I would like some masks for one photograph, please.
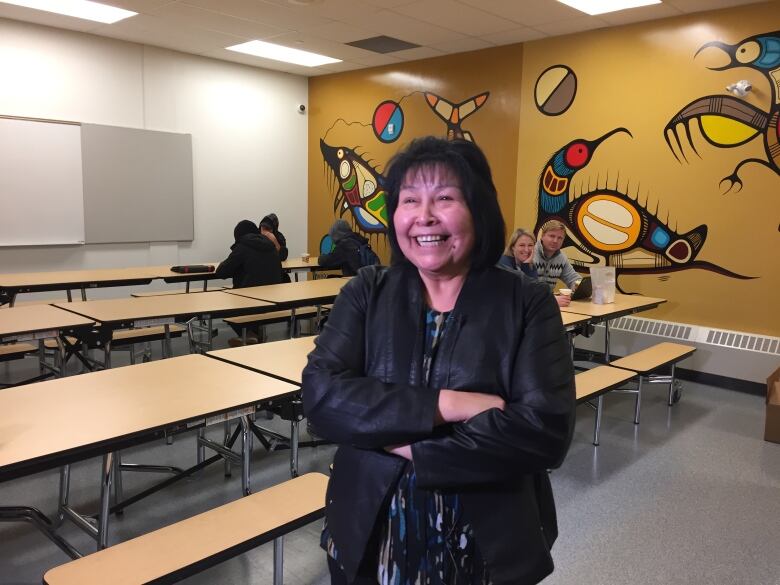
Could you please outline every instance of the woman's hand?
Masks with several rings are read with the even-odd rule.
[[[556,301],[559,307],[567,307],[570,305],[571,301],[571,297],[567,295],[563,295],[561,294],[555,296]]]
[[[490,394],[442,389],[439,395],[435,424],[439,424],[464,421],[492,408],[505,409],[505,401],[499,396]]]
[[[401,457],[410,461],[412,461],[412,453],[410,444],[403,445],[391,446],[384,447],[385,451],[391,454]]]

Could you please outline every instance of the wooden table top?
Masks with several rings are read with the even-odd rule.
[[[8,308],[0,311],[0,338],[17,334],[22,334],[61,329],[72,327],[89,326],[94,324],[94,320],[45,304],[36,304]]]
[[[65,285],[77,286],[108,282],[141,281],[146,280],[150,281],[159,277],[159,270],[154,267],[137,267],[131,268],[96,269],[23,273],[16,273],[0,274],[0,288],[17,288]]]
[[[144,297],[163,296],[185,294],[196,294],[204,292],[215,292],[225,290],[225,287],[215,287],[205,291],[200,289],[192,290],[188,292],[184,289],[173,289],[144,292],[135,292],[131,293],[131,297]]]
[[[592,318],[588,315],[584,315],[575,313],[564,312],[561,308],[561,315],[564,327],[572,327],[586,323]]]
[[[319,268],[319,256],[311,256],[308,262],[304,261],[299,255],[298,257],[290,258],[282,262],[282,267],[286,270],[309,269],[315,269]]]
[[[299,391],[299,387],[236,366],[200,355],[188,355],[179,357],[41,382],[0,390],[0,481],[112,450],[116,442],[140,437],[188,421],[241,408]]]
[[[210,351],[207,355],[262,373],[270,375],[298,385],[302,384],[302,371],[306,365],[308,355],[314,348],[315,337],[310,336],[280,341],[257,344],[241,347]]]
[[[624,370],[604,365],[602,365],[579,373],[575,376],[576,394],[576,399],[578,402],[589,396],[594,397],[618,387],[632,378],[636,377],[636,373],[628,370]]]
[[[171,271],[171,265],[146,266],[119,268],[37,272],[0,274],[0,288],[19,289],[17,288],[53,287],[60,286],[64,288],[69,285],[73,288],[111,282],[120,285],[125,282],[129,283],[159,279],[197,280],[206,277],[213,277],[213,273],[199,273],[183,274]],[[218,262],[205,263],[217,267]]]
[[[233,311],[260,310],[265,307],[271,308],[273,304],[246,297],[227,294],[221,291],[209,291],[196,294],[169,295],[98,300],[69,303],[58,303],[54,305],[91,318],[101,323],[124,322],[135,320],[229,312]]]
[[[629,313],[638,310],[649,309],[666,302],[666,299],[636,295],[631,295],[615,294],[615,303],[605,304],[598,304],[588,301],[572,301],[568,307],[560,308],[564,312],[588,315],[594,317],[607,317],[621,313]]]
[[[234,289],[227,291],[231,294],[268,301],[282,305],[295,305],[322,301],[329,302],[337,296],[343,286],[347,283],[349,279],[337,278],[330,279],[310,280],[298,282]]]

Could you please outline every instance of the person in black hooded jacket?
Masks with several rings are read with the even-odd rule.
[[[286,238],[279,230],[279,219],[275,213],[268,214],[260,221],[259,225],[261,233],[271,232],[279,244],[278,253],[281,261],[287,260],[289,253],[286,243]]]
[[[332,252],[319,256],[319,267],[326,268],[341,269],[344,276],[354,276],[361,266],[359,247],[369,242],[366,238],[354,232],[345,220],[339,219],[334,222],[329,230],[329,234],[335,246]]]
[[[266,236],[274,242],[281,261],[287,260],[289,253],[286,243],[286,238],[279,230],[279,221],[276,214],[272,213],[263,218],[260,222],[259,226],[261,234]],[[281,282],[291,282],[290,275],[282,268]]]
[[[259,232],[258,227],[252,222],[248,220],[241,220],[234,229],[234,243],[231,247],[230,255],[217,266],[215,274],[217,278],[233,278],[233,288],[240,288],[254,286],[281,283],[281,262],[274,243],[267,237]]]

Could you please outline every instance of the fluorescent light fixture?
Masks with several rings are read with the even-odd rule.
[[[341,62],[341,60],[305,51],[261,41],[257,40],[247,42],[225,48],[230,50],[273,60],[296,64],[308,67],[312,67]]]
[[[660,4],[662,0],[557,0],[560,2],[587,14],[592,15],[596,15],[649,5]]]
[[[88,0],[0,0],[5,3],[73,17],[111,24],[137,14],[137,12],[127,10]]]

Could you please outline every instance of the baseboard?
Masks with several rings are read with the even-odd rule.
[[[676,368],[675,371],[677,377],[683,380],[694,382],[763,397],[766,396],[766,384],[732,378],[720,375],[702,372],[681,368]]]

